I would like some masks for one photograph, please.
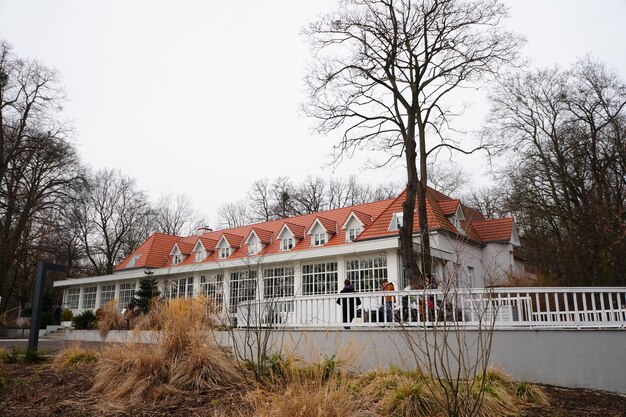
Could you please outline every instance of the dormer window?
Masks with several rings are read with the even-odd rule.
[[[248,254],[251,255],[255,255],[259,252],[259,248],[260,244],[258,242],[256,243],[252,243],[248,244]]]
[[[362,232],[363,229],[360,227],[356,227],[348,229],[347,234],[347,241],[354,241],[358,235]]]
[[[141,254],[140,254],[132,257],[130,261],[128,262],[127,267],[134,267],[141,256]]]
[[[312,236],[312,245],[315,246],[321,246],[325,244],[327,240],[327,233],[323,232],[321,233],[314,233]]]
[[[390,224],[389,230],[398,230],[402,227],[403,223],[403,213],[399,212],[401,213],[394,213]]]
[[[173,265],[177,265],[181,263],[183,259],[183,258],[182,254],[175,254],[173,257],[172,263]]]
[[[281,250],[283,251],[287,251],[292,249],[294,245],[294,239],[293,237],[289,237],[281,240]]]
[[[205,251],[204,251],[200,249],[196,251],[195,256],[195,261],[197,262],[201,262],[206,258]]]
[[[231,252],[231,248],[229,247],[222,247],[221,249],[220,247],[219,257],[222,259],[227,258],[230,256]]]

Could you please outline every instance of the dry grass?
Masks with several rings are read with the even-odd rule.
[[[121,330],[126,328],[125,320],[119,312],[119,306],[117,300],[111,300],[105,304],[105,306],[98,310],[98,322],[97,327],[102,338],[105,339],[111,330]]]
[[[54,360],[53,365],[61,367],[71,367],[89,365],[97,362],[100,358],[100,354],[97,350],[91,349],[82,349],[79,343],[74,343],[68,348],[59,351]]]
[[[130,344],[111,346],[102,352],[102,357],[96,366],[96,377],[91,392],[99,393],[105,398],[113,400],[129,399],[133,402],[160,399],[169,392],[178,390],[189,391],[222,390],[237,386],[242,383],[242,376],[222,350],[215,346],[205,332],[207,323],[201,305],[192,300],[177,299],[169,303],[162,303],[145,322],[158,323],[163,332],[157,345]]]
[[[516,385],[516,394],[517,398],[523,402],[531,404],[544,406],[548,404],[548,400],[546,396],[541,389],[536,386],[526,382],[521,382]]]
[[[355,393],[349,389],[347,385],[335,380],[323,384],[317,383],[309,383],[291,382],[284,391],[270,392],[259,390],[251,394],[249,398],[255,405],[256,411],[255,416],[262,417],[338,417],[363,416],[363,412],[359,406],[359,400]]]

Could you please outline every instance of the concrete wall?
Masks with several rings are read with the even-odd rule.
[[[626,346],[626,329],[597,330],[516,329],[494,331],[490,362],[491,366],[502,369],[516,380],[570,387],[598,389],[626,394],[626,362],[624,354]],[[307,361],[317,361],[324,355],[337,355],[339,359],[347,359],[363,371],[379,368],[385,368],[391,365],[412,369],[416,367],[416,362],[423,360],[423,333],[415,330],[412,335],[421,347],[416,350],[420,356],[417,360],[409,351],[405,332],[392,329],[354,329],[347,331],[334,330],[276,331],[274,336],[282,341],[282,352],[294,352]],[[468,330],[464,335],[469,346],[476,340],[478,333],[474,330]],[[245,330],[237,330],[237,338],[242,340]]]

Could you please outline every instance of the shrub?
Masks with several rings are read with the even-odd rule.
[[[19,349],[14,346],[13,346],[10,352],[2,350],[0,350],[0,359],[5,363],[13,363],[17,362],[18,356],[22,353]]]
[[[97,362],[99,358],[99,354],[97,351],[90,349],[81,349],[78,344],[75,344],[70,347],[62,350],[55,356],[54,364],[61,367],[72,367],[91,364]]]
[[[516,385],[516,396],[521,400],[528,403],[539,405],[547,405],[549,402],[547,397],[540,388],[532,384],[525,382],[521,382]]]
[[[62,317],[61,320],[64,321],[71,321],[73,318],[73,314],[71,310],[67,308],[65,308],[62,313]]]
[[[86,310],[81,313],[72,319],[73,326],[78,330],[95,329],[97,325],[97,319],[94,313],[90,310]]]
[[[97,327],[103,340],[106,338],[110,330],[121,330],[126,328],[125,320],[119,312],[117,300],[111,300],[105,304],[105,306],[99,309],[100,313],[100,317],[98,318]]]
[[[163,330],[157,345],[129,344],[111,346],[102,351],[101,356],[95,367],[96,372],[95,383],[90,391],[100,393],[105,397],[111,399],[129,399],[134,402],[143,401],[154,397],[165,390],[215,390],[238,386],[243,380],[242,376],[222,350],[215,346],[205,332],[202,307],[198,310],[198,303],[193,300],[176,299],[169,303],[160,303],[158,309],[152,309],[146,317],[160,312],[159,322]]]
[[[427,382],[422,379],[415,379],[405,376],[401,376],[396,387],[387,394],[383,402],[384,408],[388,414],[392,415],[407,416],[430,416],[439,414],[441,407],[441,400],[437,395],[438,391],[426,386]]]
[[[24,361],[27,362],[38,362],[46,360],[45,354],[47,354],[45,352],[36,350],[37,349],[26,349],[24,352]]]

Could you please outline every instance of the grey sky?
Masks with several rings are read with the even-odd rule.
[[[320,13],[334,9],[336,1],[241,1],[237,2],[189,1],[0,1],[0,38],[11,42],[17,55],[37,59],[58,70],[69,98],[64,114],[76,127],[75,139],[83,160],[94,168],[114,167],[137,179],[154,200],[162,193],[186,193],[199,211],[214,221],[216,208],[222,203],[242,198],[254,179],[287,175],[298,181],[309,175],[331,176],[327,156],[337,136],[321,137],[311,133],[310,122],[298,115],[298,106],[304,99],[302,81],[309,53],[299,30]],[[507,1],[512,16],[507,25],[529,39],[524,52],[536,66],[567,65],[588,53],[607,63],[626,80],[626,0]],[[340,165],[333,175],[344,176],[355,174],[364,182],[375,183],[404,178],[401,167],[365,172],[362,167],[367,153]],[[467,130],[479,129],[487,109],[483,91],[466,100],[473,106],[454,127]],[[479,184],[485,179],[477,157],[462,160]]]

